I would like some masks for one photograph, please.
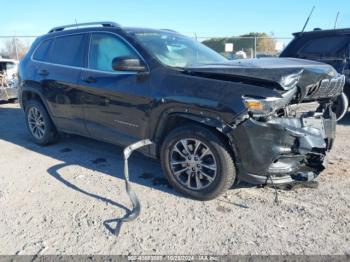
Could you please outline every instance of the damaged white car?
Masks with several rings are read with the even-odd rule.
[[[19,62],[17,60],[9,59],[0,59],[0,101],[8,101],[12,102],[15,101],[18,97],[18,90],[17,86],[18,82],[18,74],[17,76]]]

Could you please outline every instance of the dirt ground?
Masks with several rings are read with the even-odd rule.
[[[274,204],[274,190],[270,188],[261,188],[245,186],[233,189],[218,199],[208,202],[194,201],[179,194],[168,186],[162,175],[159,163],[136,153],[130,160],[130,172],[134,188],[141,200],[142,210],[140,217],[136,221],[124,224],[118,237],[114,236],[104,224],[105,220],[123,217],[130,204],[124,189],[122,148],[75,136],[64,136],[57,144],[46,147],[37,146],[30,141],[24,122],[24,115],[17,104],[1,104],[0,112],[0,255],[22,254],[163,254],[193,255],[198,254],[218,255],[229,254],[350,254],[350,114],[338,126],[335,147],[331,153],[329,168],[317,179],[319,184],[318,188],[297,188],[289,191],[279,190],[280,205]]]

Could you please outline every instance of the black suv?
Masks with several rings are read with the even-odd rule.
[[[36,40],[20,64],[20,100],[30,135],[37,144],[44,145],[55,142],[58,132],[77,134],[124,146],[145,138],[154,141],[154,146],[142,149],[142,153],[161,160],[162,167],[169,182],[178,190],[194,198],[204,200],[213,199],[231,187],[236,180],[243,180],[254,184],[277,183],[289,183],[314,179],[323,169],[327,151],[331,148],[334,139],[336,120],[331,108],[334,98],[342,92],[345,78],[328,65],[312,61],[280,58],[229,61],[201,43],[172,31],[122,27],[111,22],[56,27]]]
[[[343,92],[338,98],[334,106],[334,110],[336,113],[338,119],[340,119],[344,116],[348,109],[348,99],[350,95],[350,29],[322,30],[317,28],[309,32],[302,32],[294,33],[294,38],[288,46],[283,51],[279,57],[292,57],[319,61],[332,65],[340,74],[344,74],[346,78],[346,84]]]

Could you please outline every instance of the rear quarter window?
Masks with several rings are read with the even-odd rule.
[[[52,47],[51,54],[51,62],[55,64],[67,65],[70,66],[83,67],[84,64],[85,36],[84,34],[80,34],[76,35],[72,35],[68,36],[56,37]]]
[[[50,49],[52,42],[51,38],[50,40],[46,40],[42,42],[36,50],[33,56],[34,59],[40,61],[49,62],[49,55]]]

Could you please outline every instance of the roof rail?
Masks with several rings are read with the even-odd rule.
[[[118,24],[114,22],[110,22],[106,21],[107,22],[96,22],[82,23],[78,23],[74,24],[66,25],[61,26],[52,28],[48,33],[50,33],[62,31],[68,28],[72,28],[74,27],[78,28],[80,26],[86,26],[97,25],[101,25],[104,27],[114,27],[118,28],[122,27]]]
[[[161,29],[159,30],[166,31],[174,33],[179,33],[177,31],[170,29]]]

